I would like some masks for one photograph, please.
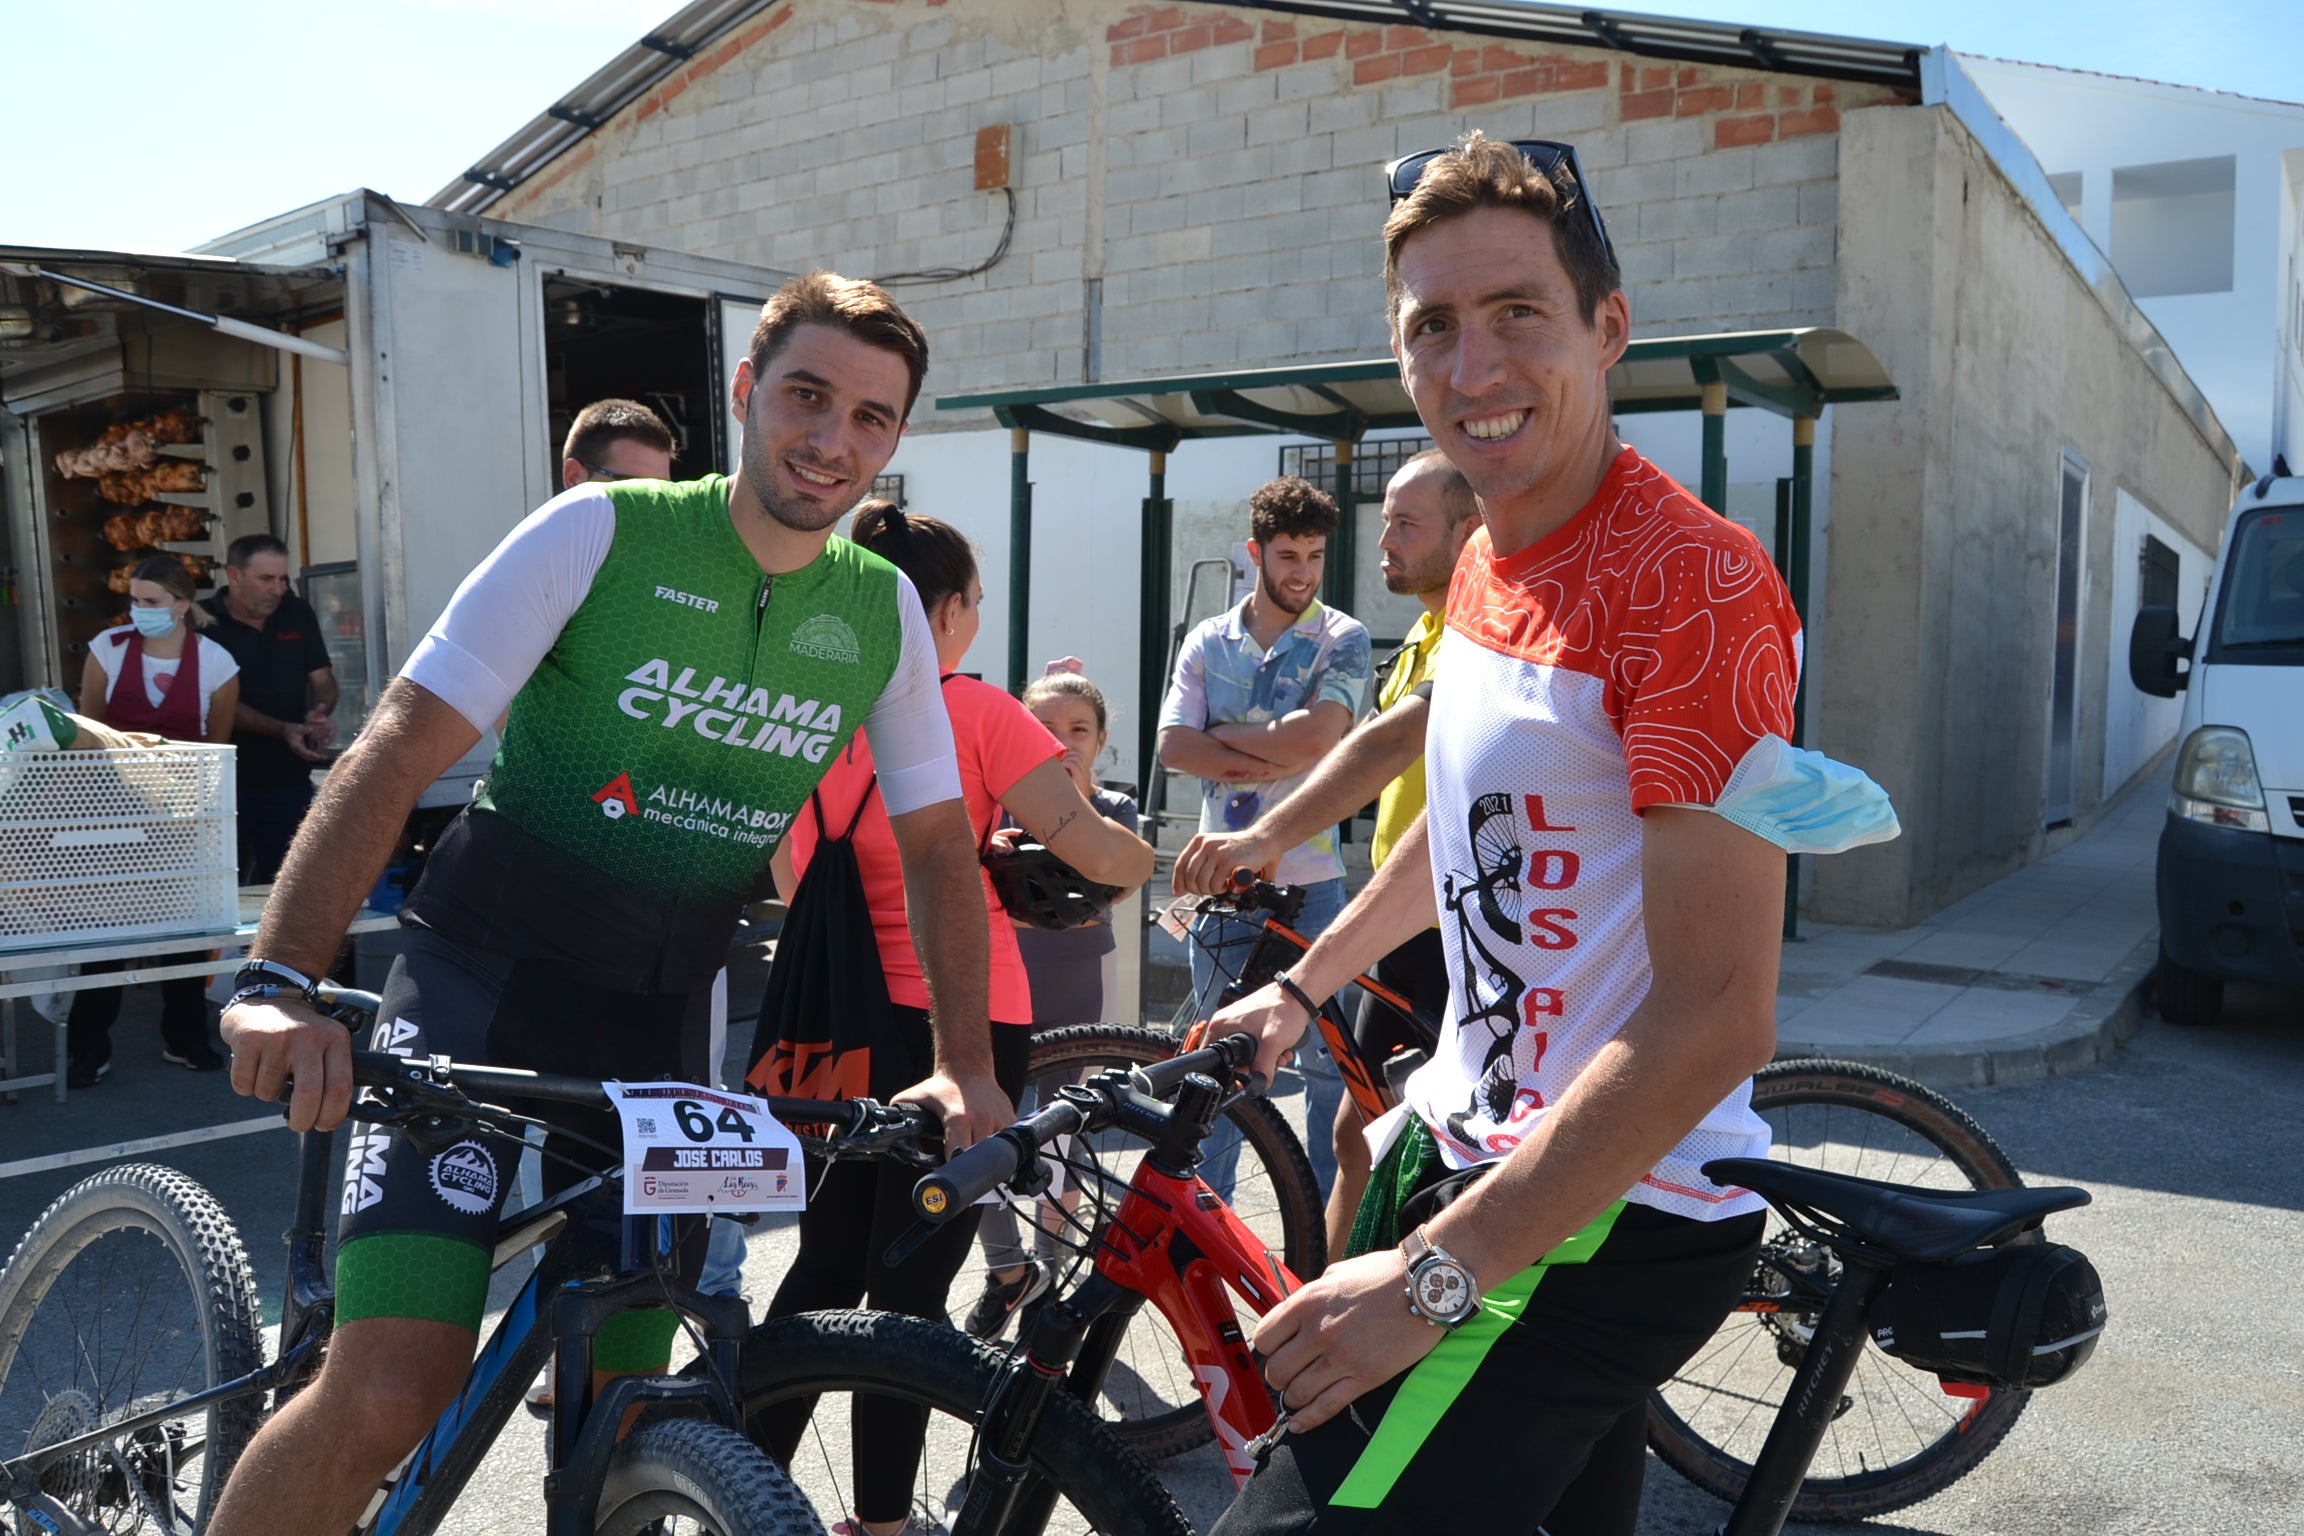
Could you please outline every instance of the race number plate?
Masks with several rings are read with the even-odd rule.
[[[625,1152],[625,1212],[631,1214],[799,1211],[806,1205],[801,1153],[796,1136],[772,1117],[761,1099],[693,1084],[661,1082],[629,1083],[604,1083],[621,1119]]]

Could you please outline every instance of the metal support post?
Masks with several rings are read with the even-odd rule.
[[[1030,432],[1023,427],[1012,428],[1011,507],[1009,571],[1008,687],[1019,695],[1029,679],[1029,627],[1031,566],[1031,505],[1032,489],[1029,473]]]
[[[1816,417],[1802,416],[1793,418],[1793,471],[1790,482],[1789,553],[1784,562],[1786,579],[1803,631],[1803,662],[1799,685],[1794,698],[1792,743],[1796,746],[1805,746],[1805,712],[1808,673],[1815,657],[1808,632],[1813,469]],[[1788,859],[1785,937],[1797,938],[1801,860],[1796,854]]]
[[[1151,452],[1148,493],[1143,505],[1141,523],[1140,663],[1137,719],[1140,804],[1148,818],[1159,809],[1156,789],[1161,771],[1156,759],[1157,720],[1168,683],[1167,668],[1172,621],[1171,508],[1165,496],[1165,453]]]
[[[1794,488],[1792,478],[1782,477],[1776,481],[1772,552],[1778,575],[1785,579],[1789,588],[1788,565],[1792,543]],[[1789,857],[1784,903],[1782,937],[1787,940],[1798,939],[1798,856]]]
[[[1171,530],[1172,508],[1165,495],[1166,453],[1153,450],[1149,455],[1148,493],[1140,517],[1140,606],[1137,775],[1142,831],[1158,847],[1165,778],[1157,759],[1157,725],[1168,681],[1168,655],[1172,622]],[[1153,897],[1146,892],[1131,897],[1124,909],[1135,917],[1133,937],[1127,944],[1133,953],[1135,985],[1126,1016],[1130,1022],[1144,1022],[1142,979],[1148,967],[1151,925],[1148,919]]]
[[[1728,406],[1727,383],[1716,380],[1700,384],[1700,407],[1702,418],[1700,499],[1712,510],[1725,516],[1727,497],[1727,464],[1725,446],[1725,423]]]
[[[1334,474],[1333,496],[1338,508],[1337,531],[1328,543],[1322,597],[1329,605],[1341,611],[1350,612],[1354,599],[1356,544],[1356,513],[1354,497],[1354,445],[1349,439],[1334,442]]]

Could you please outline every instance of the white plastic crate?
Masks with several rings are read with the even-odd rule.
[[[170,743],[161,747],[116,751],[25,752],[0,754],[0,953],[69,943],[231,929],[238,920],[235,751],[231,746]]]

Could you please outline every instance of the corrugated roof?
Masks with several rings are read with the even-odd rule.
[[[1918,45],[1514,0],[1229,0],[1237,8],[1608,49],[1637,55],[1917,88],[1921,87]],[[695,0],[614,59],[428,199],[429,206],[480,213],[594,132],[611,117],[746,20],[787,0]]]

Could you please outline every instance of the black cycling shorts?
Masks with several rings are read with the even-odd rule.
[[[1444,950],[1438,927],[1423,930],[1381,958],[1371,973],[1372,978],[1428,1015],[1436,1028],[1445,1015],[1449,987]],[[1395,1051],[1412,1048],[1430,1049],[1430,1042],[1394,1009],[1363,988],[1354,1024],[1354,1039],[1365,1059],[1378,1063]]]
[[[709,1069],[709,988],[687,995],[615,993],[575,982],[554,962],[513,959],[453,942],[428,929],[411,929],[387,979],[371,1045],[376,1050],[603,1079],[704,1081]],[[430,1154],[413,1145],[399,1130],[352,1122],[341,1204],[336,1309],[339,1322],[381,1316],[447,1321],[477,1331],[484,1311],[499,1218],[514,1187],[522,1144],[496,1135],[473,1134]],[[606,1371],[663,1370],[678,1319],[659,1309],[620,1314],[595,1341],[595,1363]],[[511,1100],[506,1106],[610,1146],[620,1145],[619,1121],[611,1109]],[[542,1171],[547,1198],[581,1180],[607,1159],[579,1142],[555,1135],[545,1141]],[[709,1224],[703,1218],[676,1218],[664,1238],[677,1251],[679,1274],[698,1275]],[[603,1201],[578,1236],[613,1266],[623,1237],[615,1202]]]
[[[1759,1213],[1704,1223],[1620,1201],[1538,1263],[1486,1291],[1482,1313],[1451,1332],[1417,1366],[1356,1398],[1347,1413],[1277,1442],[1211,1536],[1275,1536],[1316,1530],[1326,1536],[1429,1531],[1559,1536],[1631,1536],[1637,1525],[1644,1460],[1642,1440],[1648,1396],[1714,1334],[1750,1277],[1765,1223]],[[1397,1201],[1386,1238],[1428,1220],[1477,1176],[1450,1173],[1431,1150],[1428,1132],[1413,1124],[1371,1179],[1368,1202]],[[1405,1143],[1423,1136],[1426,1160],[1404,1199],[1393,1181]]]

